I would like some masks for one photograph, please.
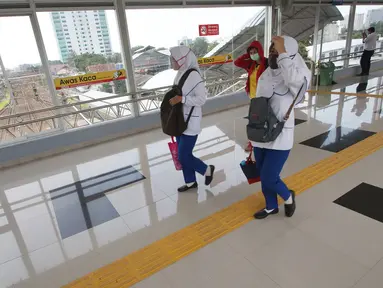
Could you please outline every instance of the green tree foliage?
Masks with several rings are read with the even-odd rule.
[[[122,63],[122,57],[121,53],[115,53],[112,55],[107,57],[107,63]]]
[[[308,58],[308,52],[305,44],[301,42],[299,42],[299,46],[298,50],[299,54],[303,57],[304,60],[307,60]]]
[[[115,90],[116,94],[122,94],[127,93],[127,89],[126,82],[125,80],[120,80],[116,81],[113,81],[115,86]]]
[[[107,64],[107,60],[104,55],[91,53],[86,53],[79,55],[73,53],[69,56],[68,60],[68,64],[77,68],[79,71],[86,72],[88,66],[100,64]]]
[[[50,60],[48,61],[50,65],[56,65],[63,64],[63,62],[59,60]]]
[[[378,21],[380,22],[372,23],[370,26],[375,28],[376,32],[375,30],[376,34],[379,34],[383,36],[383,21]]]
[[[191,49],[195,54],[198,57],[202,57],[207,54],[209,46],[209,42],[205,39],[207,38],[199,37],[195,39],[191,47]]]

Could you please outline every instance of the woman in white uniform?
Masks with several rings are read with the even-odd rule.
[[[272,43],[269,50],[269,67],[259,78],[256,96],[270,98],[272,109],[279,121],[283,120],[290,107],[293,102],[294,98],[298,95],[296,103],[300,103],[303,99],[309,85],[311,77],[311,73],[298,51],[298,44],[296,40],[287,36],[273,37]],[[276,214],[279,212],[277,195],[279,195],[285,202],[285,215],[290,218],[294,213],[296,208],[294,192],[289,190],[285,184],[280,178],[280,174],[285,163],[293,146],[294,138],[294,108],[291,113],[281,133],[275,141],[267,143],[252,142],[257,165],[260,173],[262,189],[266,202],[266,208],[254,214],[255,219],[262,219],[272,214]]]
[[[185,192],[198,187],[196,176],[196,172],[205,176],[205,185],[210,185],[213,179],[215,167],[212,165],[208,166],[201,160],[193,156],[193,150],[201,130],[202,111],[202,107],[205,103],[207,98],[207,91],[203,80],[201,74],[196,56],[187,46],[179,46],[170,49],[171,57],[171,64],[173,69],[178,71],[174,83],[178,84],[183,74],[190,69],[194,69],[187,78],[182,88],[182,92],[183,96],[176,96],[170,100],[170,105],[175,105],[179,103],[183,104],[184,119],[186,121],[190,113],[192,113],[186,131],[179,137],[177,137],[179,160],[181,164],[185,183],[182,187],[178,188],[178,192]]]

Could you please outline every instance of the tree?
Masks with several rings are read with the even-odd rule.
[[[48,60],[49,64],[52,65],[56,65],[63,64],[63,62],[59,60]]]
[[[209,52],[215,48],[219,43],[218,41],[213,41],[215,42],[209,43],[208,47],[207,52]]]
[[[74,53],[69,56],[68,60],[68,64],[73,67],[73,66],[77,68],[79,71],[86,72],[88,66],[100,64],[107,64],[107,60],[104,55],[91,53],[86,53],[79,55],[78,55]]]
[[[305,44],[301,42],[298,43],[299,45],[298,51],[300,55],[301,55],[304,60],[308,60],[308,52]]]
[[[112,93],[113,91],[112,87],[110,83],[104,83],[103,85],[102,83],[101,91],[103,92]]]
[[[371,23],[370,27],[374,27],[375,29],[376,34],[380,34],[383,35],[383,21],[378,21],[380,22]]]
[[[310,35],[310,36],[304,39],[299,41],[299,43],[302,43],[305,47],[310,46],[312,46],[314,41],[313,42],[313,38],[314,40],[313,35]]]
[[[113,82],[115,86],[115,92],[116,94],[120,94],[127,93],[126,81],[124,80],[116,80],[118,81],[113,81]]]
[[[352,38],[353,39],[362,39],[363,35],[363,32],[361,31],[353,31]]]
[[[121,53],[114,53],[113,55],[109,56],[108,55],[107,62],[110,63],[122,63],[122,57]]]
[[[191,49],[195,54],[198,57],[202,57],[207,54],[209,45],[208,41],[205,39],[207,38],[199,37],[195,39],[191,47]]]
[[[68,57],[67,64],[71,67],[75,67],[75,63],[74,61],[77,56],[76,52],[72,50],[71,52],[70,50],[70,53]]]

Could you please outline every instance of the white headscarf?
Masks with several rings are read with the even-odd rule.
[[[201,76],[201,72],[199,68],[198,61],[195,55],[189,47],[185,46],[178,46],[176,47],[170,48],[170,51],[171,55],[178,64],[180,67],[174,81],[175,84],[177,84],[182,76],[187,70],[192,69],[196,69],[199,73]]]
[[[299,71],[299,74],[303,75],[307,83],[307,89],[309,85],[311,78],[311,72],[308,68],[302,57],[298,52],[299,48],[298,42],[293,38],[289,36],[282,36],[284,40],[286,52],[290,58],[294,63],[295,68]],[[280,68],[276,69],[272,69],[269,67],[262,75],[259,81],[258,86],[260,91],[259,95],[257,90],[257,95],[271,97],[270,93],[275,90],[274,87],[278,87],[285,86],[283,77],[282,72]],[[292,85],[288,88],[293,95],[295,97],[300,90],[302,83],[298,84],[297,86]],[[303,99],[306,91],[302,91],[303,93],[298,97],[297,102],[298,103]],[[287,91],[278,91],[277,94],[287,93]]]

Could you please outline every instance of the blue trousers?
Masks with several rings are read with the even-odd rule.
[[[257,166],[257,169],[259,169],[261,181],[262,191],[264,195],[266,202],[266,209],[270,210],[278,208],[278,204],[277,195],[278,195],[286,201],[290,197],[291,193],[285,184],[280,178],[280,174],[285,163],[289,155],[290,150],[275,150],[259,148],[254,148],[255,157]]]
[[[178,157],[181,164],[184,178],[186,184],[192,183],[196,182],[196,176],[195,171],[202,175],[205,175],[208,167],[203,161],[193,156],[193,152],[198,136],[198,135],[193,136],[183,135],[176,138],[178,146]]]

